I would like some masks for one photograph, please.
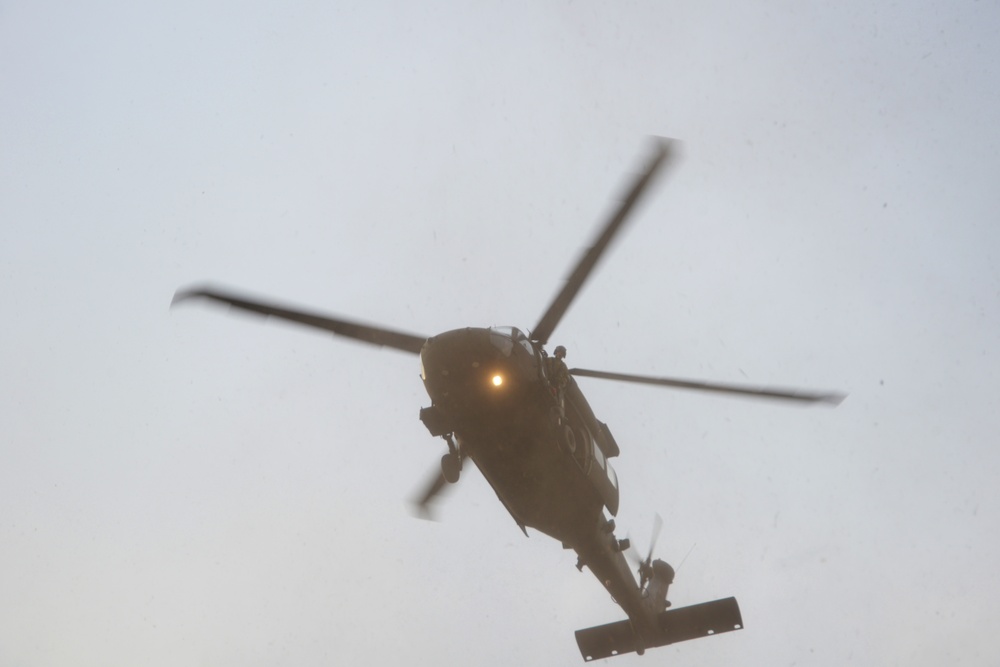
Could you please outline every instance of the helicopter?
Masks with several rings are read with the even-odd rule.
[[[421,377],[432,404],[419,410],[419,418],[432,436],[441,438],[447,446],[440,467],[415,504],[423,513],[445,488],[459,480],[465,462],[474,463],[525,536],[529,527],[553,538],[578,555],[577,569],[588,568],[626,614],[627,619],[576,631],[576,641],[584,661],[591,661],[652,648],[741,629],[744,621],[734,596],[671,610],[667,595],[676,573],[670,565],[652,555],[663,522],[657,515],[647,557],[635,557],[629,541],[615,536],[619,499],[618,478],[609,460],[620,455],[620,448],[607,424],[598,419],[575,379],[582,377],[805,403],[840,404],[843,394],[716,383],[669,377],[657,377],[565,367],[559,347],[551,357],[545,348],[556,327],[653,180],[677,155],[676,141],[655,138],[650,157],[590,247],[580,257],[565,282],[535,326],[526,333],[515,327],[466,327],[428,337],[291,307],[207,285],[178,290],[171,304],[197,299],[326,331],[373,345],[392,348],[419,356]],[[638,566],[636,579],[625,555],[632,555]]]

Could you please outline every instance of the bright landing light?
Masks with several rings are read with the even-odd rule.
[[[503,383],[503,378],[501,375],[497,374],[492,377],[492,384],[496,387],[500,387]]]

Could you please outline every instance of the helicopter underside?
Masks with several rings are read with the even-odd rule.
[[[489,422],[455,432],[461,451],[474,462],[518,524],[536,529],[568,545],[576,544],[589,537],[603,518],[603,501],[576,460],[560,448],[557,430],[549,424],[547,414],[539,414],[536,419],[541,423],[510,426],[510,422],[505,423]]]

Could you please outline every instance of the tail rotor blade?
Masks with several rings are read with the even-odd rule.
[[[646,560],[648,566],[652,561],[652,556],[657,542],[659,538],[663,523],[661,516],[657,513],[654,518],[654,523],[650,543],[649,551]]]
[[[654,517],[653,527],[647,555],[644,560],[635,550],[633,546],[629,548],[628,555],[636,565],[639,576],[639,585],[642,590],[652,577],[653,573],[652,563],[654,551],[659,538],[663,523],[661,516],[657,513]]]

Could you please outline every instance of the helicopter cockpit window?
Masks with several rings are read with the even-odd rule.
[[[514,342],[513,337],[516,330],[512,327],[495,327],[490,330],[490,341],[493,346],[500,350],[505,357],[509,357],[513,348]]]

